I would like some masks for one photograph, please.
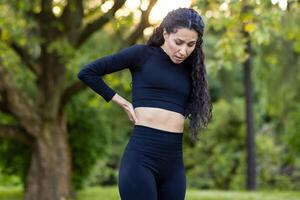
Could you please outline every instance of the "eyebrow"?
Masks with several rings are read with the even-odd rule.
[[[176,38],[176,40],[178,40],[182,42],[186,42],[185,41],[179,38]],[[190,43],[196,43],[196,40],[192,40],[194,41],[187,42]]]

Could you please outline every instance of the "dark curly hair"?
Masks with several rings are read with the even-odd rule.
[[[194,142],[198,139],[197,134],[201,128],[205,128],[212,117],[212,105],[211,100],[208,89],[208,83],[206,75],[206,70],[205,66],[204,61],[205,56],[202,47],[203,39],[204,25],[203,21],[201,17],[194,9],[190,8],[179,8],[169,12],[158,27],[154,31],[152,35],[147,42],[147,45],[152,46],[160,46],[164,44],[163,30],[165,29],[168,34],[176,32],[178,28],[186,28],[194,30],[198,33],[198,39],[194,50],[191,54],[186,61],[191,67],[192,90],[190,96],[187,108],[186,107],[185,118],[190,118],[190,123],[189,127],[191,131],[192,141]]]

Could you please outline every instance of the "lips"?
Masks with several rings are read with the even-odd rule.
[[[179,60],[183,60],[185,58],[181,57],[183,58],[175,56],[175,58]]]

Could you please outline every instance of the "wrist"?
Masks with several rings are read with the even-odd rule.
[[[126,106],[128,102],[126,100],[116,93],[112,98],[112,101],[121,106],[124,107]]]

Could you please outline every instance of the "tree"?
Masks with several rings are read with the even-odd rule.
[[[259,44],[258,46],[268,41],[268,37],[273,28],[272,25],[275,25],[280,19],[282,13],[278,7],[273,5],[270,1],[265,1],[263,2],[251,0],[252,1],[233,1],[229,2],[225,1],[221,2],[217,1],[198,1],[199,8],[204,8],[202,11],[208,19],[208,32],[218,38],[217,44],[212,48],[216,48],[212,55],[210,55],[213,59],[220,60],[213,63],[207,63],[210,65],[215,64],[214,68],[222,69],[217,72],[223,79],[224,88],[231,87],[226,80],[231,78],[223,78],[224,75],[231,75],[231,73],[224,74],[226,69],[231,72],[237,68],[243,69],[243,76],[244,93],[242,94],[245,100],[246,120],[247,129],[246,132],[247,162],[246,188],[252,190],[256,188],[256,182],[255,178],[257,174],[256,170],[255,139],[254,113],[253,109],[255,101],[253,91],[252,91],[254,87],[252,79],[251,72],[254,67],[252,64],[255,57],[255,50],[253,47],[253,43]]]
[[[114,18],[114,14],[124,5],[125,0],[116,0],[111,8],[105,13],[100,12],[101,3],[92,8],[88,8],[89,1],[75,0],[66,1],[64,6],[62,1],[57,3],[51,0],[41,0],[39,1],[5,1],[1,7],[5,8],[8,17],[16,17],[30,26],[24,28],[21,36],[30,38],[27,43],[22,42],[15,35],[19,34],[8,28],[15,25],[8,20],[3,23],[0,30],[2,43],[4,43],[18,55],[24,65],[35,76],[35,97],[30,97],[15,84],[9,66],[5,66],[5,58],[1,57],[0,68],[0,110],[15,119],[15,124],[0,124],[0,137],[15,139],[28,145],[32,151],[30,167],[26,181],[25,200],[58,200],[70,198],[72,189],[71,185],[72,165],[70,145],[68,140],[67,119],[64,109],[66,105],[73,96],[86,88],[79,80],[72,83],[67,83],[67,69],[66,64],[69,58],[65,49],[76,52],[90,38],[92,34],[101,29]],[[149,14],[156,1],[149,2],[147,10],[142,10],[141,20],[133,31],[127,36],[123,35],[124,45],[133,44],[141,35],[146,27],[150,26],[148,20]],[[55,6],[64,11],[57,14],[53,11]]]

